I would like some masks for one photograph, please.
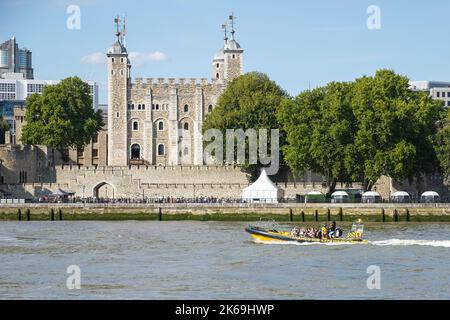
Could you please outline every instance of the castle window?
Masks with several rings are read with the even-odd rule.
[[[92,152],[92,157],[94,158],[98,158],[98,149],[93,149]]]
[[[97,143],[98,141],[98,134],[97,134],[95,135],[94,135],[92,139],[92,143]]]
[[[216,78],[219,79],[220,77],[219,73],[216,73]]]
[[[131,159],[140,159],[140,148],[139,144],[133,144],[131,147]]]
[[[155,108],[155,104],[152,104],[152,110],[156,109]]]
[[[112,62],[114,63],[115,62],[115,58],[112,58]]]
[[[121,76],[122,75],[124,74],[122,69],[120,72]]]
[[[212,104],[211,106],[210,104],[208,107],[208,112],[212,112],[213,108]]]
[[[131,110],[134,110],[134,104],[131,104]]]
[[[221,64],[217,63],[216,68],[219,69],[220,65]]]
[[[138,110],[141,110],[141,104],[138,105]]]
[[[121,61],[122,64],[124,61],[124,59],[122,57],[120,61]]]
[[[163,144],[159,144],[158,147],[158,156],[162,156],[165,155],[165,148]]]
[[[119,118],[120,116],[120,112],[116,112],[116,118]]]
[[[184,156],[185,155],[188,155],[189,154],[189,150],[186,146],[183,151]]]
[[[158,124],[158,128],[160,131],[164,130],[164,122],[162,121],[161,120]]]
[[[233,54],[232,57],[234,60],[236,58],[235,54]]]
[[[114,70],[111,70],[111,75],[114,75]]]
[[[133,130],[135,131],[139,130],[139,125],[138,121],[134,121],[133,124]]]
[[[187,130],[185,131],[189,130],[189,124],[187,123],[185,123],[183,128],[185,129],[183,130]]]
[[[188,104],[185,104],[184,107],[184,111],[186,114],[189,110],[189,108]]]
[[[159,104],[156,104],[156,110],[159,110]]]
[[[145,110],[145,104],[142,105],[142,110]]]

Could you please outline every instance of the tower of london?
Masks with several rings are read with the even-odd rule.
[[[242,74],[243,66],[243,50],[236,40],[233,17],[231,16],[231,30],[229,38],[225,29],[224,45],[213,58],[211,65],[211,80],[203,79],[148,78],[144,80],[137,77],[133,83],[131,76],[131,70],[132,66],[118,26],[116,35],[117,39],[107,52],[108,80],[108,166],[124,166],[132,164],[163,165],[203,165],[202,138],[202,125],[206,115],[213,110],[220,95],[226,87],[228,82]]]

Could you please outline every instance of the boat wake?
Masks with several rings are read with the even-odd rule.
[[[419,240],[397,239],[390,239],[388,240],[372,241],[368,242],[373,245],[380,246],[424,246],[441,247],[450,248],[450,240]]]
[[[450,240],[424,240],[402,239],[387,239],[389,240],[369,241],[369,245],[380,246],[424,246],[439,247],[450,248]],[[263,241],[254,239],[253,241],[254,243],[265,244],[288,245],[307,246],[321,245],[330,246],[338,246],[361,245],[358,243],[336,243],[338,242],[330,243],[311,242],[307,242],[299,243],[301,242],[278,241]]]

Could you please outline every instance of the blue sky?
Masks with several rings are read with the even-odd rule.
[[[100,103],[106,102],[106,67],[101,58],[114,41],[114,28],[113,19],[116,14],[127,15],[127,49],[135,55],[135,65],[132,70],[132,77],[210,77],[211,59],[223,43],[223,35],[219,27],[231,11],[236,14],[236,38],[245,50],[244,67],[245,72],[257,70],[266,73],[292,95],[296,95],[310,86],[315,87],[334,80],[341,81],[351,80],[365,74],[373,74],[378,68],[390,68],[415,80],[435,80],[450,81],[450,42],[448,38],[449,30],[450,1],[446,0],[420,1],[392,0],[256,0],[158,0],[141,1],[89,0],[0,0],[0,42],[15,35],[21,47],[27,47],[33,51],[35,78],[53,80],[75,75],[97,81],[100,87]],[[77,4],[81,10],[81,30],[69,30],[66,26],[67,15],[66,10],[70,4]],[[377,5],[381,10],[381,30],[369,30],[365,23],[369,16],[366,11],[369,5]]]

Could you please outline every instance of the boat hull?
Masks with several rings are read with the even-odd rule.
[[[366,244],[369,242],[367,240],[359,239],[339,238],[329,239],[296,237],[291,235],[289,232],[280,232],[272,230],[265,230],[260,228],[254,227],[247,227],[245,230],[251,235],[254,240],[261,242],[278,242],[282,243],[285,242],[308,243],[323,243],[362,244]]]

